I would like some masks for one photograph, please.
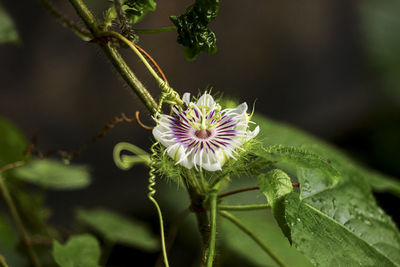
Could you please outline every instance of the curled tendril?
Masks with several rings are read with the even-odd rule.
[[[169,104],[172,105],[176,105],[183,106],[184,104],[180,97],[180,96],[175,90],[170,87],[167,81],[160,80],[159,82],[159,86],[160,86],[162,92],[159,100],[159,104],[158,106],[157,113],[161,113],[162,105],[164,102]]]
[[[151,163],[150,155],[146,152],[138,147],[132,144],[124,142],[120,142],[122,143],[119,143],[114,147],[113,154],[114,161],[117,166],[118,167],[123,170],[129,170],[133,166],[137,164],[143,164],[150,165]],[[121,155],[121,152],[125,150],[130,152],[135,155],[124,155],[126,154]]]

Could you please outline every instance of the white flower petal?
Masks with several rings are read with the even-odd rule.
[[[187,93],[184,93],[182,97],[182,101],[188,106],[190,102],[190,93],[186,92]]]
[[[208,107],[213,108],[217,105],[216,104],[213,98],[210,94],[206,93],[204,93],[199,99],[196,104],[197,106],[202,107]]]

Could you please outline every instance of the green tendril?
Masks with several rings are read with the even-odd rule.
[[[150,156],[147,152],[132,144],[124,142],[119,142],[114,148],[113,153],[113,157],[114,161],[117,166],[118,167],[123,170],[128,170],[137,164],[143,164],[150,165],[151,161]],[[121,155],[121,152],[125,150],[128,151],[136,155],[133,156],[129,155]]]
[[[156,183],[156,176],[155,159],[157,155],[156,147],[159,143],[160,142],[155,142],[151,147],[151,149],[150,149],[152,153],[150,158],[151,158],[149,174],[149,183],[148,188],[149,190],[148,197],[154,204],[157,210],[158,216],[159,216],[161,241],[162,245],[162,251],[164,259],[165,267],[169,267],[168,259],[167,254],[165,242],[165,237],[164,230],[162,213],[158,203],[154,198],[153,196],[155,195],[156,191],[154,187]]]

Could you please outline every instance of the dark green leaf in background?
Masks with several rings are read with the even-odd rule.
[[[54,259],[59,266],[64,267],[98,267],[101,253],[100,247],[98,242],[96,238],[88,234],[83,235],[75,236],[70,237],[67,243],[63,245],[56,241],[54,241],[53,246],[53,255]]]
[[[9,266],[27,266],[27,261],[22,254],[17,253],[17,247],[20,241],[17,233],[7,218],[0,213],[0,252],[5,258]]]
[[[48,159],[41,160],[37,159],[33,159],[23,166],[16,168],[13,172],[16,177],[21,180],[51,189],[70,190],[84,188],[90,184],[90,175],[87,167],[80,165],[66,165],[59,161]]]
[[[217,52],[216,41],[216,35],[208,27],[209,24],[217,15],[219,7],[219,0],[196,0],[194,4],[187,8],[186,13],[176,16],[170,16],[171,20],[177,28],[178,32],[178,37],[177,42],[183,45],[185,54],[187,60],[191,61],[197,58],[197,57],[201,51],[207,52],[209,54],[213,54]]]
[[[7,164],[22,160],[23,160],[24,156],[24,152],[27,147],[27,143],[25,138],[17,127],[5,119],[0,117],[0,168],[4,167]],[[2,26],[0,22],[0,29]],[[1,14],[0,19],[1,21]]]
[[[20,39],[17,31],[13,22],[11,18],[4,9],[0,3],[0,44],[3,43],[11,43],[16,44],[20,42]]]
[[[80,221],[88,225],[102,235],[109,241],[123,244],[142,249],[146,251],[156,251],[159,247],[159,238],[153,234],[151,232],[148,226],[143,222],[131,219],[129,219],[110,211],[98,209],[99,210],[78,210],[77,216]]]

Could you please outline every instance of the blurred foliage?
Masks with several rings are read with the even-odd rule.
[[[77,215],[78,220],[92,228],[107,240],[113,243],[118,243],[130,246],[151,252],[157,251],[160,247],[159,242],[159,238],[152,233],[149,227],[146,223],[133,219],[129,219],[110,211],[99,209],[95,210],[78,210]]]
[[[370,61],[370,65],[372,69],[381,80],[383,87],[386,91],[390,100],[400,104],[400,37],[399,33],[400,23],[400,19],[398,12],[400,9],[400,2],[395,0],[378,1],[369,0],[359,2],[361,23],[362,30],[365,38],[364,46],[367,51],[367,55]]]
[[[100,266],[99,264],[101,252],[99,243],[96,238],[88,234],[76,236],[71,236],[66,244],[63,245],[56,241],[54,241],[53,248],[53,256],[57,264],[61,267],[96,267]]]
[[[58,161],[47,159],[42,160],[38,159],[31,159],[28,163],[21,167],[15,169],[14,173],[17,178],[23,181],[38,185],[49,189],[66,190],[74,190],[84,188],[90,184],[90,177],[88,169],[86,166],[82,166],[69,164],[68,165]]]
[[[5,9],[3,8],[1,4],[0,5],[0,44],[3,43],[7,43],[18,44],[20,41],[19,35],[11,18],[7,13]]]

